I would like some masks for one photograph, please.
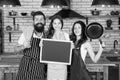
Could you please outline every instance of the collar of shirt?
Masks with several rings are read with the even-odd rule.
[[[34,33],[33,34],[34,39],[35,38],[42,38],[43,36],[43,32],[42,35],[39,37]]]

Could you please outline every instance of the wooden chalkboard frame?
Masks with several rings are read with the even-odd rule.
[[[71,65],[71,60],[72,52],[72,48],[71,47],[72,41],[59,40],[49,39],[43,39],[45,38],[41,39],[42,47],[41,46],[40,57],[40,62],[43,63],[51,63],[60,64]]]

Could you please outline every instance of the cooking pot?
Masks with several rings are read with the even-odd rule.
[[[86,35],[91,39],[97,39],[101,37],[103,33],[104,30],[102,25],[101,24],[96,22],[93,22],[89,24],[86,28]]]
[[[100,14],[100,10],[94,9],[95,10],[91,10],[91,14],[94,15],[99,15]]]
[[[9,31],[13,30],[12,29],[12,27],[8,25],[7,27],[6,25],[6,30]]]
[[[9,12],[9,16],[16,16],[17,14],[17,12],[12,10],[12,11]]]
[[[110,14],[113,15],[119,15],[119,11],[111,11]]]

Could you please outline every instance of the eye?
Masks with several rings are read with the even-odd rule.
[[[76,27],[73,29],[76,30],[78,28]]]
[[[35,21],[38,21],[38,19],[35,19]]]
[[[40,21],[43,21],[45,19],[41,18]]]
[[[55,21],[54,24],[56,24]]]

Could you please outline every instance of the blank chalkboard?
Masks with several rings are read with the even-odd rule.
[[[41,40],[42,44],[42,45],[40,53],[40,62],[47,63],[52,63],[63,64],[70,65],[71,63],[71,57],[72,53],[71,44],[73,42],[69,41],[58,40],[48,39],[43,39]]]

